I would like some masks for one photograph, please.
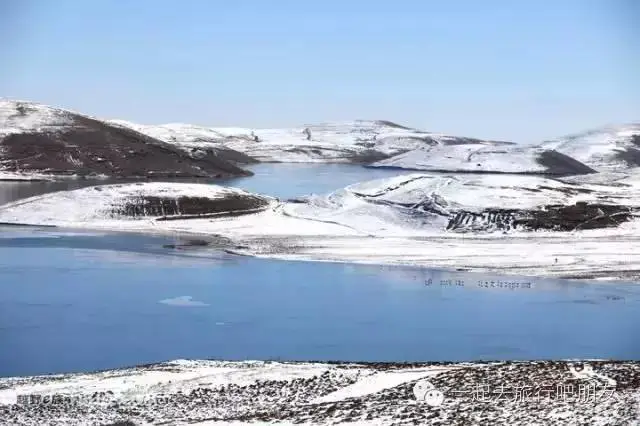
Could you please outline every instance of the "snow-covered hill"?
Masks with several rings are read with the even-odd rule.
[[[201,147],[218,147],[222,146],[242,152],[263,162],[326,162],[369,163],[420,147],[438,145],[478,144],[483,145],[504,145],[508,142],[496,142],[424,132],[386,121],[375,121],[359,120],[347,122],[332,122],[287,129],[209,128],[185,124],[170,124],[154,126],[137,124],[115,119],[113,123],[128,127],[162,140],[188,148]]]
[[[468,144],[454,147],[438,145],[421,147],[372,164],[373,167],[381,167],[431,171],[500,173],[516,173],[556,175],[572,175],[592,173],[598,171],[613,171],[634,168],[640,166],[640,124],[635,124],[606,127],[560,138],[535,145],[517,146],[490,146],[475,144]]]
[[[250,174],[235,165],[235,157],[232,152],[221,154],[207,151],[187,152],[167,143],[127,128],[110,124],[92,117],[66,110],[30,102],[0,99],[0,179],[29,180],[36,176],[130,177],[201,177],[205,178],[246,175]],[[240,152],[235,155],[245,157]]]
[[[563,137],[540,144],[540,148],[556,150],[573,158],[599,171],[612,171],[640,166],[640,123],[624,125],[609,126]]]
[[[195,184],[157,183],[111,185],[43,195],[0,206],[0,222],[53,225],[74,228],[126,230],[145,232],[181,232],[222,236],[224,248],[234,253],[292,259],[347,261],[373,263],[397,263],[487,271],[497,271],[544,276],[629,278],[629,274],[640,276],[640,222],[637,217],[640,207],[640,178],[634,174],[610,182],[587,183],[567,182],[534,176],[473,174],[453,176],[411,174],[352,185],[324,196],[313,196],[286,202],[229,188]]]
[[[445,172],[480,173],[510,173],[527,174],[570,175],[592,173],[596,171],[570,157],[552,150],[537,147],[519,146],[489,146],[481,144],[464,144],[452,146],[446,145],[425,146],[372,164],[371,167],[376,167]]]
[[[183,220],[195,218],[234,216],[262,211],[276,201],[269,197],[253,194],[237,189],[208,184],[173,183],[159,182],[142,182],[137,183],[106,185],[78,189],[71,191],[61,191],[24,199],[0,207],[5,222],[47,224],[91,227],[99,224],[104,228],[122,228],[126,222],[145,222],[147,228],[151,229],[150,221]]]
[[[387,121],[358,120],[345,122],[332,122],[281,129],[214,128],[178,123],[159,125],[144,125],[122,120],[106,121],[70,111],[29,102],[0,99],[0,178],[11,179],[27,178],[25,172],[49,175],[164,176],[216,177],[247,174],[235,165],[256,162],[315,162],[360,163],[375,166],[430,171],[570,175],[623,169],[640,165],[640,124],[608,127],[530,146],[433,133],[409,128]]]
[[[288,216],[341,224],[373,235],[418,235],[428,230],[439,232],[446,230],[470,231],[549,230],[565,230],[614,227],[635,217],[631,210],[640,207],[640,186],[636,175],[627,177],[625,186],[585,185],[532,176],[469,175],[441,176],[422,174],[411,174],[356,184],[326,196],[312,196],[299,203],[289,203],[282,209]]]
[[[474,175],[440,176],[425,174],[410,174],[355,184],[326,195],[315,195],[286,202],[232,188],[201,184],[151,182],[132,184],[105,185],[47,194],[17,201],[0,207],[0,222],[73,226],[157,229],[175,226],[151,222],[169,219],[197,232],[216,233],[239,236],[254,235],[307,235],[311,232],[327,235],[362,235],[384,237],[400,237],[441,234],[448,230],[467,231],[530,231],[540,229],[564,231],[585,225],[589,228],[615,227],[634,218],[633,209],[640,207],[640,182],[624,179],[625,186],[568,183],[534,176],[514,175]],[[185,220],[200,217],[219,218],[212,221]],[[246,217],[237,217],[240,213],[257,213]]]
[[[197,426],[271,424],[334,425],[338,424],[369,425],[519,425],[548,424],[631,425],[640,415],[640,367],[639,362],[591,361],[580,371],[581,363],[563,361],[468,363],[322,363],[245,361],[241,362],[178,360],[160,364],[94,373],[0,379],[0,423],[10,425],[123,425],[172,425]]]
[[[74,121],[73,117],[75,113],[65,110],[31,102],[21,101],[14,101],[0,98],[0,136],[5,136],[13,134],[29,133],[34,132],[53,132],[64,131],[73,125]]]

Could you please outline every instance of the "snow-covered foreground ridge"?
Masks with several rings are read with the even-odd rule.
[[[231,243],[223,248],[235,253],[292,259],[346,261],[376,263],[397,263],[487,271],[505,271],[529,275],[592,278],[637,278],[640,274],[640,227],[637,218],[640,205],[640,174],[608,176],[604,173],[596,183],[581,183],[579,178],[572,178],[571,182],[521,175],[475,175],[441,176],[410,174],[356,184],[327,195],[284,201],[231,188],[212,185],[172,183],[147,183],[108,185],[47,194],[0,206],[0,222],[77,228],[190,233],[225,237]],[[589,174],[585,181],[594,181]]]
[[[194,361],[181,360],[166,363],[97,373],[0,379],[0,421],[4,424],[37,425],[108,425],[118,421],[129,421],[136,425],[164,424],[181,425],[252,424],[359,424],[382,425],[426,424],[441,425],[455,424],[484,425],[578,424],[611,425],[631,424],[640,418],[640,364],[631,362],[590,361],[584,362],[519,362],[440,364],[348,363],[313,363]],[[424,393],[421,389],[433,389],[441,398],[429,399],[435,392]]]
[[[153,223],[179,218],[185,220],[195,217],[202,218],[245,214],[263,210],[276,202],[272,198],[253,194],[237,189],[213,185],[181,183],[146,182],[88,187],[71,191],[62,191],[20,200],[0,207],[4,216],[5,222],[50,225],[75,225],[80,227],[123,228],[128,223],[143,223],[142,227],[153,228]]]

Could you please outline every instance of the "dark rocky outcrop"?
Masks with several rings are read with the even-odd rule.
[[[351,162],[354,164],[359,164],[366,165],[389,158],[389,155],[381,152],[374,149],[368,149],[361,152],[354,154],[351,158]]]
[[[208,241],[199,239],[188,239],[187,241],[170,244],[164,244],[162,248],[176,249],[180,249],[196,247],[206,247],[212,244]]]
[[[607,228],[615,227],[632,219],[634,213],[629,207],[617,205],[593,204],[581,202],[572,205],[550,205],[539,211],[530,211],[525,217],[519,218],[515,221],[515,226],[521,226],[526,229],[537,230],[543,229],[565,231]]]
[[[0,137],[0,162],[3,170],[13,172],[36,172],[54,175],[76,175],[82,177],[101,175],[119,178],[184,178],[217,178],[252,175],[235,164],[254,162],[246,155],[230,149],[216,150],[198,150],[191,153],[173,145],[150,137],[133,130],[67,111],[50,108],[51,114],[64,119],[64,125],[45,126],[42,130],[36,127],[19,132],[12,132]],[[43,106],[34,107],[28,103],[16,103],[16,116],[42,113]]]
[[[255,164],[259,163],[259,161],[248,155],[239,151],[224,147],[217,147],[210,150],[220,158],[222,158],[227,161],[241,165],[246,164]]]
[[[447,229],[453,231],[489,231],[498,230],[507,231],[511,230],[532,231],[544,230],[559,231],[569,231],[617,227],[619,225],[632,219],[634,215],[634,209],[626,206],[579,202],[574,205],[547,205],[535,210],[501,209],[487,209],[480,212],[460,211],[450,218]]]
[[[386,120],[377,120],[376,119],[375,124],[399,129],[408,130],[413,130],[415,129],[402,125]]]
[[[636,167],[640,166],[640,149],[629,147],[628,148],[616,150],[616,154],[614,156],[614,160],[620,161],[624,163],[629,167]],[[640,146],[640,135],[635,135],[632,141],[635,144]]]
[[[114,207],[111,213],[114,217],[120,216],[137,217],[154,217],[158,220],[184,219],[225,216],[234,216],[256,212],[266,208],[269,204],[268,200],[259,196],[234,194],[219,198],[193,197],[184,196],[176,198],[149,196],[132,197]]]
[[[561,176],[596,173],[597,171],[580,162],[569,156],[553,150],[546,150],[541,152],[537,159],[538,163],[547,168],[547,174],[551,174]]]

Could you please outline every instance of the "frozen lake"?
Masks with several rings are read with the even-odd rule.
[[[48,230],[4,228],[0,242],[0,376],[104,369],[181,358],[316,360],[377,360],[400,361],[554,358],[600,358],[639,359],[640,348],[640,292],[640,287],[632,284],[599,284],[449,272],[427,269],[266,260],[235,256],[196,248],[180,251],[163,247],[166,238],[123,234],[65,234]]]

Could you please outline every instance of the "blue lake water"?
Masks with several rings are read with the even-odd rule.
[[[194,249],[180,251],[163,248],[166,238],[128,234],[65,235],[48,230],[3,228],[0,234],[0,376],[96,370],[181,358],[316,360],[370,360],[405,361],[498,359],[587,358],[640,359],[640,287],[633,284],[601,284],[482,275],[415,268],[265,260]]]
[[[414,268],[268,260],[234,256],[208,248],[170,249],[163,246],[174,241],[165,237],[117,233],[68,233],[51,229],[0,227],[0,376],[87,371],[184,358],[398,361],[589,358],[640,359],[640,285],[632,283],[590,283],[497,276]],[[256,176],[229,180],[222,183],[283,198],[331,191],[359,181],[396,175],[403,172],[339,165],[260,164],[252,167]],[[87,185],[85,181],[65,183],[0,183],[0,204],[26,196]]]
[[[229,179],[224,184],[240,188],[252,192],[265,194],[284,199],[313,194],[323,194],[331,192],[349,185],[368,180],[391,177],[416,172],[371,168],[346,164],[308,164],[267,163],[252,165],[246,168],[253,172],[255,176]]]

